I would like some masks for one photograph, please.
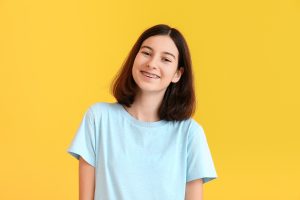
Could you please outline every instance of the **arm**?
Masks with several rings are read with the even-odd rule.
[[[185,200],[203,200],[203,181],[202,179],[198,179],[186,183],[186,189],[185,196]]]
[[[81,157],[80,156],[79,163],[79,200],[92,200],[94,199],[95,183],[95,168],[89,164]]]

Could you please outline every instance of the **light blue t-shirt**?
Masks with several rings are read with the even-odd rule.
[[[192,118],[186,120],[174,122],[162,120],[154,122],[145,122],[137,119],[127,112],[121,104],[115,103],[106,103],[98,102],[90,106],[85,113],[79,128],[68,150],[70,154],[78,159],[80,156],[91,165],[95,167],[95,200],[184,200],[185,194],[186,182],[202,178],[204,183],[216,178],[217,175],[203,128]]]

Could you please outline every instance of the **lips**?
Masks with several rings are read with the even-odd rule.
[[[141,71],[142,74],[150,78],[157,79],[161,78],[158,76],[158,75],[144,71]]]

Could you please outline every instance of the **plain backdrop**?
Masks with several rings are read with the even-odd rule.
[[[114,100],[109,91],[110,82],[120,67],[138,36],[147,28],[156,24],[164,23],[179,29],[187,39],[191,52],[195,79],[197,99],[197,110],[194,117],[204,128],[218,175],[217,179],[204,185],[204,200],[211,200],[283,200],[299,200],[300,159],[299,152],[300,131],[299,124],[300,100],[299,88],[300,4],[297,0],[255,0],[249,1],[227,0],[202,1],[196,0],[179,1],[161,0],[144,1],[128,0],[124,1],[60,0],[43,1],[37,0],[0,0],[0,147],[1,156],[0,165],[0,199],[11,200],[65,200],[78,199],[78,162],[66,152],[86,110],[93,103],[102,101],[113,102]]]

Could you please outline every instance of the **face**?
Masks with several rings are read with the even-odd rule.
[[[132,70],[132,74],[135,81],[139,88],[143,92],[155,92],[164,93],[167,88],[171,82],[175,83],[178,82],[183,72],[183,68],[178,68],[178,59],[179,53],[177,48],[174,42],[169,36],[165,35],[156,35],[148,38],[143,42],[140,49],[135,58]]]

